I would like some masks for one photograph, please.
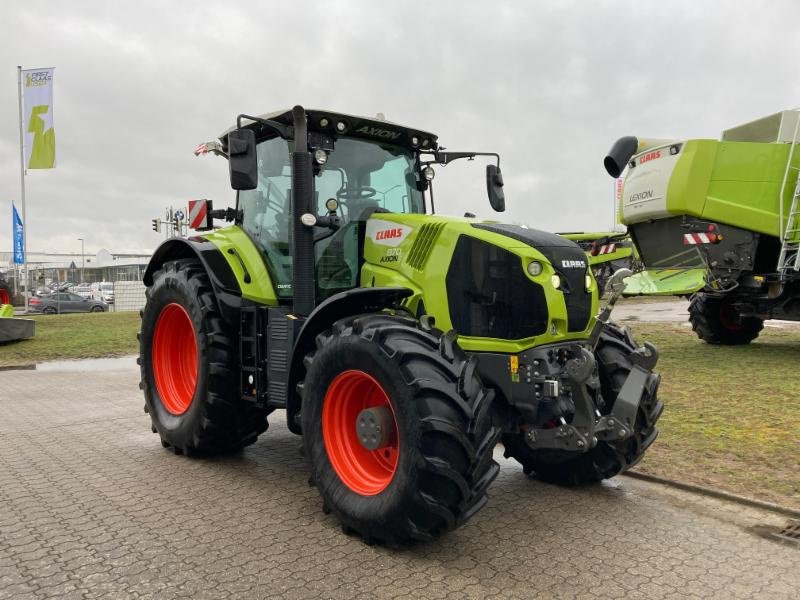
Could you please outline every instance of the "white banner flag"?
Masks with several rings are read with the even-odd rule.
[[[55,138],[53,112],[53,79],[54,67],[43,69],[22,70],[23,112],[25,163],[25,169],[49,169],[55,167]]]

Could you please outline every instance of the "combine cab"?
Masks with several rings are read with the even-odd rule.
[[[492,452],[499,441],[527,473],[564,484],[587,483],[614,476],[638,462],[657,435],[655,424],[664,405],[657,399],[656,350],[649,344],[637,348],[629,332],[608,322],[610,307],[623,286],[621,272],[608,285],[616,290],[599,316],[597,287],[583,251],[573,242],[550,233],[470,218],[433,214],[432,185],[436,170],[455,160],[489,156],[485,179],[491,206],[504,211],[503,181],[497,154],[442,151],[434,134],[382,120],[298,107],[258,117],[240,115],[236,126],[196,151],[221,155],[229,161],[231,186],[238,191],[236,207],[215,210],[209,201],[190,202],[189,219],[199,236],[167,240],[155,253],[146,271],[147,298],[140,337],[141,386],[153,428],[164,446],[184,455],[206,455],[243,448],[265,431],[270,412],[285,409],[289,430],[301,435],[313,482],[322,497],[323,508],[367,541],[430,540],[464,523],[487,502],[487,490],[498,471]],[[226,219],[231,225],[214,229],[213,219]]]
[[[626,171],[620,220],[627,225],[648,274],[651,292],[691,294],[690,319],[698,337],[712,344],[745,344],[756,338],[766,319],[776,318],[800,321],[800,218],[798,172],[800,153],[796,150],[800,122],[797,110],[785,111],[724,131],[720,140],[649,140],[627,137],[616,141],[604,163],[612,178]]]

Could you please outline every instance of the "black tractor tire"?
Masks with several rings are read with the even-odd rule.
[[[500,470],[492,455],[501,432],[491,422],[490,408],[495,392],[485,389],[477,373],[477,360],[468,358],[457,345],[454,334],[442,334],[426,316],[421,320],[382,313],[345,318],[317,338],[316,350],[305,358],[306,378],[298,387],[302,400],[301,418],[305,452],[311,464],[312,479],[323,499],[323,511],[333,512],[346,532],[360,535],[365,542],[394,545],[416,540],[431,540],[464,523],[487,503],[487,489]],[[351,473],[352,462],[339,472],[334,465],[338,440],[348,436],[349,420],[345,419],[338,428],[325,411],[363,401],[358,393],[338,395],[336,382],[355,373],[374,382],[392,412],[396,462],[393,468],[381,474],[381,489],[366,490],[344,482]]]
[[[641,460],[645,452],[656,439],[658,431],[655,425],[663,410],[663,403],[656,398],[661,376],[651,372],[642,396],[633,435],[619,442],[599,441],[595,447],[584,453],[578,453],[552,449],[532,450],[525,442],[523,433],[506,433],[502,439],[506,458],[513,458],[522,464],[524,472],[546,482],[572,486],[589,484],[612,477],[628,470]],[[630,356],[636,346],[627,330],[610,324],[605,327],[596,351],[602,396],[606,399],[615,399],[632,368]],[[608,414],[614,405],[607,400],[603,413]]]
[[[701,291],[691,296],[689,308],[689,319],[693,329],[700,339],[710,344],[727,345],[739,345],[748,344],[758,336],[763,327],[763,320],[756,317],[741,317],[731,303],[730,299],[711,296]]]
[[[207,274],[199,262],[188,258],[166,262],[153,276],[153,283],[146,291],[147,302],[142,312],[141,330],[139,334],[141,384],[145,399],[145,410],[151,417],[153,432],[159,434],[163,446],[178,454],[193,455],[209,455],[235,451],[254,442],[267,428],[267,411],[241,398],[239,376],[238,327],[223,320]]]

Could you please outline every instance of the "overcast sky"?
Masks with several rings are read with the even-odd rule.
[[[194,158],[192,150],[230,125],[238,113],[262,113],[296,104],[368,115],[383,112],[389,120],[433,131],[450,150],[498,151],[501,155],[508,209],[500,218],[554,231],[609,228],[612,223],[612,183],[601,162],[612,141],[624,135],[676,138],[717,137],[722,129],[800,104],[800,73],[796,56],[800,43],[800,3],[792,1],[547,2],[417,2],[341,1],[297,2],[26,2],[2,2],[0,29],[0,251],[11,251],[11,203],[20,193],[16,68],[55,67],[56,170],[30,172],[27,178],[28,251],[80,251],[76,238],[85,237],[87,254],[104,247],[114,252],[152,250],[161,240],[149,223],[169,205],[182,206],[190,198],[213,197],[217,208],[233,203],[225,160],[215,157]],[[455,163],[437,172],[437,212],[490,216],[481,165]]]

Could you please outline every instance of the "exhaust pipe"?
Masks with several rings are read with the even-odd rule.
[[[293,170],[292,177],[292,190],[291,205],[293,260],[293,310],[297,315],[308,316],[315,308],[315,281],[313,229],[303,224],[300,219],[303,214],[308,213],[316,214],[316,208],[312,207],[313,199],[313,170],[312,157],[308,150],[307,125],[306,113],[302,106],[297,105],[292,109],[295,147],[291,157]]]
[[[674,142],[674,140],[662,139],[641,139],[634,136],[627,136],[621,138],[614,143],[604,160],[604,166],[607,172],[611,177],[616,178],[620,176],[632,157],[651,148],[662,146]]]

